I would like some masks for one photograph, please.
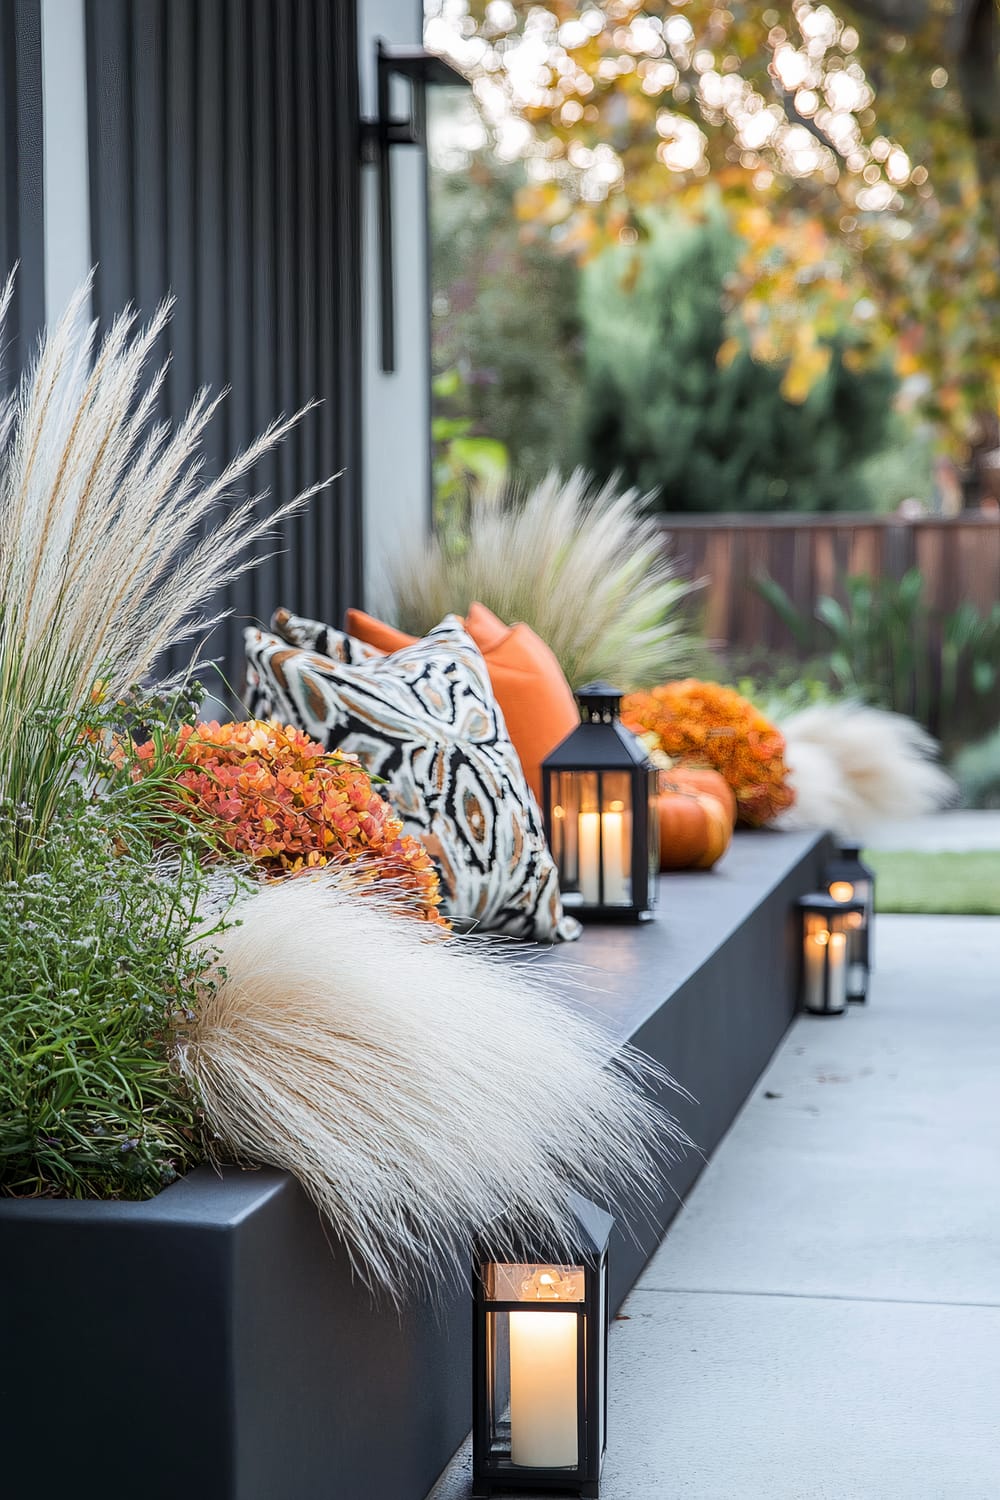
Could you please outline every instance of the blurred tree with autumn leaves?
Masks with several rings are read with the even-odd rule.
[[[867,462],[887,449],[894,437],[892,404],[898,383],[886,356],[860,370],[849,368],[850,337],[841,333],[825,341],[828,363],[801,402],[782,396],[783,366],[756,362],[745,347],[721,367],[716,356],[724,338],[723,287],[739,252],[739,242],[722,211],[709,201],[704,220],[690,221],[677,214],[649,215],[638,244],[612,246],[586,264],[582,279],[583,365],[578,454],[589,469],[602,477],[615,472],[644,492],[656,491],[664,511],[866,511],[883,508],[886,496],[870,480]]]
[[[1000,385],[1000,89],[996,0],[857,0],[852,9],[805,0],[768,5],[732,0],[598,0],[582,5],[560,0],[428,0],[428,45],[448,52],[473,80],[478,105],[503,157],[521,159],[525,177],[515,200],[523,239],[542,239],[585,262],[607,247],[637,245],[657,208],[705,219],[707,184],[745,247],[724,288],[729,321],[716,357],[722,366],[746,355],[781,368],[781,391],[793,402],[806,402],[836,360],[862,373],[892,358],[908,405],[933,424],[952,453],[963,459],[997,446],[997,404]]]

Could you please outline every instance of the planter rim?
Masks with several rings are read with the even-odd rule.
[[[0,1221],[15,1219],[22,1222],[56,1221],[68,1224],[142,1224],[180,1221],[192,1227],[225,1230],[234,1228],[273,1197],[295,1188],[294,1179],[286,1171],[269,1167],[244,1169],[230,1164],[218,1169],[203,1164],[146,1200],[113,1200],[42,1197],[0,1197]]]

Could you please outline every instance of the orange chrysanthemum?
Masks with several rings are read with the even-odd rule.
[[[403,833],[401,821],[374,789],[369,777],[353,757],[330,753],[299,730],[270,721],[253,720],[222,725],[215,722],[184,726],[165,750],[185,764],[174,778],[183,791],[180,808],[193,821],[233,851],[272,875],[292,874],[335,861],[356,861],[362,876],[390,878],[426,919],[441,923],[439,878],[429,855],[417,839]],[[137,747],[139,767],[155,761],[158,750],[152,742]]]
[[[652,740],[661,751],[678,763],[710,767],[723,774],[736,796],[740,821],[755,827],[767,824],[794,803],[794,790],[788,785],[784,736],[750,702],[730,687],[688,678],[627,696],[622,703],[622,719],[634,733]]]

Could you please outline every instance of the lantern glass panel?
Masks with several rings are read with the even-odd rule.
[[[867,990],[868,961],[864,913],[856,911],[850,911],[845,914],[845,924],[847,931],[847,983],[848,993],[851,998],[864,998]]]
[[[659,782],[659,772],[654,770],[649,773],[649,785],[647,794],[648,824],[647,842],[648,846],[648,900],[651,907],[655,903],[657,887],[660,870],[660,829],[658,796]]]
[[[580,872],[583,897],[587,904],[609,907],[630,905],[632,900],[632,802],[631,779],[626,771],[607,771],[598,774],[600,817],[584,809],[580,822]]]
[[[588,1410],[595,1402],[597,1406],[598,1430],[598,1454],[603,1456],[606,1446],[607,1385],[606,1380],[608,1310],[608,1264],[606,1258],[600,1271],[599,1282],[597,1321],[598,1351],[598,1365],[594,1391],[588,1394]]]
[[[486,1302],[522,1305],[486,1311],[489,1404],[489,1452],[519,1468],[575,1469],[580,1461],[580,1404],[578,1388],[587,1323],[583,1310],[587,1276],[582,1265],[511,1263],[488,1263],[481,1269]]]
[[[868,928],[871,918],[874,894],[872,881],[865,876],[852,879],[835,879],[830,882],[828,888],[831,899],[840,902],[863,903],[865,912],[852,911],[846,914],[847,938],[848,994],[853,998],[864,998],[867,992],[868,970],[870,962],[870,949]]]
[[[585,1269],[582,1265],[522,1263],[491,1263],[484,1266],[484,1291],[487,1301],[548,1302],[583,1302],[585,1298]]]
[[[552,853],[560,873],[560,883],[564,892],[579,892],[579,848],[578,833],[580,808],[581,774],[568,771],[561,771],[553,774],[550,790],[551,804],[551,816],[550,820]],[[595,775],[593,796],[596,802],[596,779]]]
[[[847,1007],[847,948],[846,913],[807,911],[803,915],[803,1002],[805,1009],[816,1013],[841,1012]]]

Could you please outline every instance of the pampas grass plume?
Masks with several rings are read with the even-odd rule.
[[[473,939],[445,938],[398,910],[398,897],[376,883],[359,888],[348,870],[329,869],[264,887],[234,909],[243,922],[222,934],[217,982],[178,1052],[179,1067],[198,1093],[223,1151],[241,1161],[272,1163],[293,1172],[339,1233],[362,1280],[400,1302],[414,1281],[437,1287],[443,1276],[467,1274],[470,1238],[499,1216],[558,1245],[566,1244],[568,1185],[606,1200],[626,1193],[632,1203],[651,1201],[662,1161],[688,1142],[677,1124],[651,1100],[649,1091],[668,1081],[652,1062],[625,1051],[609,1064],[610,1038],[592,1021],[560,1001],[555,987],[537,976],[537,966],[504,960]]]
[[[205,630],[220,617],[199,612],[227,584],[261,560],[256,548],[282,517],[301,507],[322,485],[317,485],[260,516],[253,497],[232,504],[234,493],[262,456],[280,442],[309,408],[275,421],[212,480],[204,475],[203,439],[222,398],[201,389],[176,431],[153,420],[166,373],[165,363],[144,378],[155,347],[169,320],[171,302],[164,302],[144,327],[131,310],[117,317],[100,344],[86,314],[92,284],[88,278],[55,326],[41,338],[36,357],[14,393],[0,407],[0,696],[60,703],[72,710],[89,695],[99,674],[113,696],[143,678],[164,648]],[[14,284],[10,278],[0,299],[0,335]]]
[[[794,806],[775,823],[780,828],[828,828],[845,838],[862,840],[875,822],[919,816],[955,802],[958,793],[954,783],[936,761],[937,744],[919,725],[905,716],[851,702],[811,706],[784,719],[779,725],[786,740],[785,759],[796,798]]]
[[[466,534],[457,539],[438,531],[421,548],[398,558],[390,577],[399,625],[421,636],[452,611],[463,615],[476,600],[508,622],[524,621],[552,648],[572,686],[604,678],[626,689],[649,685],[690,669],[700,651],[683,612],[688,596],[699,586],[677,577],[658,518],[648,512],[648,498],[611,480],[600,487],[581,469],[564,479],[554,472],[526,493],[499,485],[485,486],[471,495]]]

